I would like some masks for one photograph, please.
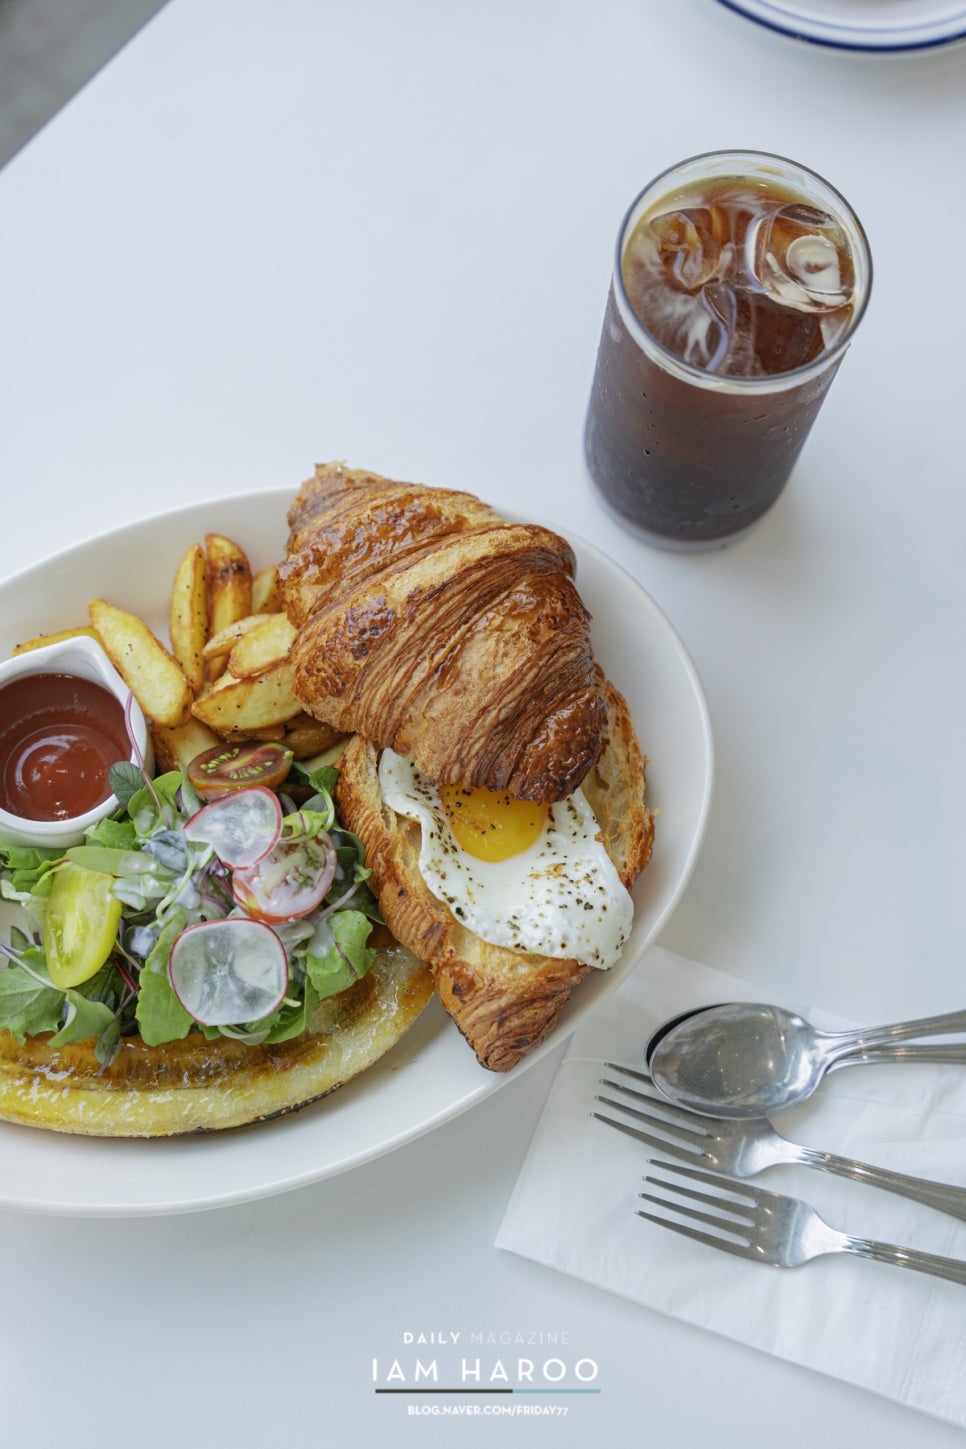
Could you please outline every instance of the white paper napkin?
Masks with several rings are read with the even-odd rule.
[[[643,1042],[659,1023],[688,1008],[732,1000],[761,1000],[761,988],[655,947],[628,981],[577,1031],[555,1079],[496,1240],[496,1244],[656,1310],[885,1396],[966,1428],[966,1287],[850,1255],[835,1254],[794,1270],[774,1270],[690,1241],[635,1216],[651,1150],[591,1117],[604,1059],[641,1066]],[[792,1140],[913,1175],[966,1185],[966,1071],[957,1066],[902,1065],[838,1069],[806,1105],[776,1119],[777,1129]],[[835,1227],[853,1233],[966,1260],[966,1223],[882,1191],[801,1166],[782,1166],[762,1173],[753,1183],[806,1199]],[[805,1002],[781,1002],[828,1030],[850,1025]]]

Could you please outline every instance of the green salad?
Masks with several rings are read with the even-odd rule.
[[[52,1045],[94,1040],[97,1060],[109,1065],[125,1036],[136,1033],[151,1046],[199,1032],[254,1043],[285,1041],[305,1030],[319,1001],[350,987],[369,970],[376,953],[367,943],[373,923],[382,920],[367,880],[361,841],[338,824],[332,795],[338,771],[332,766],[306,767],[279,745],[220,747],[191,764],[151,779],[129,763],[113,766],[110,782],[121,808],[88,829],[82,843],[64,850],[34,849],[0,841],[0,893],[23,911],[8,944],[0,944],[9,961],[0,972],[0,1026],[21,1041],[34,1034],[53,1032]]]

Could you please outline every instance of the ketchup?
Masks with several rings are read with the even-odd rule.
[[[0,806],[13,815],[36,821],[57,821],[79,816],[107,800],[112,793],[108,777],[112,764],[131,757],[122,705],[111,692],[88,679],[64,673],[41,673],[22,677],[0,688]]]

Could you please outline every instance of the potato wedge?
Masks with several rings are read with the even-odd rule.
[[[278,569],[276,565],[271,565],[256,571],[252,581],[252,609],[254,613],[271,613],[280,612],[282,608],[281,600],[278,591]]]
[[[351,734],[340,735],[334,743],[314,757],[305,757],[307,763],[312,770],[324,765],[337,765],[344,751],[353,737]]]
[[[205,540],[207,583],[207,601],[209,640],[230,625],[252,613],[252,575],[249,560],[243,549],[231,539],[219,534],[207,534]],[[224,659],[217,657],[208,661],[208,678],[218,678],[224,667]]]
[[[162,772],[181,766],[185,768],[195,756],[221,743],[220,737],[190,713],[182,724],[175,726],[152,724],[151,731],[157,769]]]
[[[223,729],[219,731],[220,737],[230,743],[241,743],[245,741],[269,741],[281,744],[292,750],[294,758],[302,760],[311,758],[328,750],[335,744],[349,738],[336,729],[303,712],[284,722],[264,726],[239,729]]]
[[[188,714],[193,695],[181,666],[141,619],[101,599],[95,599],[89,604],[90,618],[98,638],[118,672],[129,686],[146,716],[155,723],[172,726],[181,724]]]
[[[281,743],[285,728],[285,722],[281,722],[258,727],[238,728],[223,728],[219,730],[218,737],[223,743],[236,744],[247,742],[270,742]]]
[[[13,656],[23,654],[56,643],[79,637],[90,637],[96,639],[98,635],[92,625],[70,628],[47,634],[36,636],[15,645],[12,651]]]
[[[196,543],[190,547],[181,560],[176,571],[170,599],[169,614],[169,630],[173,655],[180,665],[193,691],[197,694],[204,681],[204,664],[203,651],[208,637],[207,570],[205,554],[200,544]]]
[[[295,759],[304,760],[327,751],[337,744],[349,738],[340,731],[304,712],[285,722],[279,742],[291,749]]]
[[[247,677],[261,673],[287,658],[296,630],[283,613],[268,615],[266,620],[247,631],[242,639],[232,649],[228,662],[228,671],[236,678]]]
[[[279,616],[269,613],[254,613],[231,624],[209,639],[203,650],[205,661],[223,656],[227,657],[236,644],[251,630],[257,628],[260,624]]]
[[[285,659],[258,675],[237,679],[229,673],[224,673],[203,697],[195,701],[192,708],[195,716],[218,734],[231,732],[237,738],[239,733],[274,724],[280,725],[302,711],[302,706],[294,692],[294,676],[291,664]]]

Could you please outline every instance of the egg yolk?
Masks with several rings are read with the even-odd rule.
[[[490,790],[484,787],[467,788],[451,785],[440,785],[439,792],[454,837],[466,852],[483,861],[502,861],[522,852],[539,839],[549,814],[549,805],[514,799],[504,792]]]

